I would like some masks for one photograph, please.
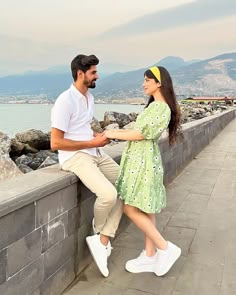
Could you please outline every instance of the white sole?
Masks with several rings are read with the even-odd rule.
[[[109,273],[108,269],[107,272],[104,272],[102,266],[101,266],[102,264],[99,258],[95,255],[94,254],[95,251],[94,250],[91,244],[90,243],[90,237],[86,237],[86,242],[90,251],[91,254],[99,270],[104,277],[108,277]]]
[[[149,269],[147,266],[145,269],[145,267],[141,269],[132,269],[132,267],[128,268],[130,267],[125,266],[125,268],[128,272],[132,273],[136,273],[149,272],[154,272],[154,265],[152,269],[151,270],[149,266]]]
[[[181,249],[179,248],[177,248],[175,252],[175,256],[173,261],[172,258],[170,261],[170,258],[165,268],[163,269],[162,270],[162,271],[158,273],[159,272],[154,271],[157,276],[162,276],[166,274],[171,268],[180,256],[181,254]]]

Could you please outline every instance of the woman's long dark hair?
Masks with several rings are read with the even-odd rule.
[[[181,118],[180,109],[177,102],[176,98],[171,77],[169,73],[165,68],[160,66],[158,68],[160,72],[161,80],[161,85],[160,90],[161,94],[165,100],[169,107],[171,111],[171,118],[168,126],[169,134],[169,144],[171,145],[176,141],[177,137],[181,135],[181,131],[180,118]],[[156,82],[159,82],[157,78],[154,75],[151,70],[148,69],[143,75],[150,79],[155,79]],[[146,107],[148,107],[150,103],[154,102],[154,97],[150,96],[147,104]]]

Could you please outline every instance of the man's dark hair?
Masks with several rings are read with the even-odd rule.
[[[71,64],[71,68],[72,76],[75,82],[77,79],[77,74],[78,70],[80,70],[84,72],[84,73],[91,68],[89,67],[95,65],[96,65],[99,63],[99,59],[94,55],[88,55],[79,54],[81,55],[77,55],[72,61]]]

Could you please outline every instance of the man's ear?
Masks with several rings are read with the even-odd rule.
[[[82,78],[84,76],[84,72],[82,70],[78,70],[77,73],[77,78]]]

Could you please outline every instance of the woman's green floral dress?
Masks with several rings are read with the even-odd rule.
[[[133,129],[140,131],[144,138],[144,140],[136,141],[129,141],[123,152],[120,167],[120,173],[116,185],[117,190],[120,197],[124,202],[124,203],[138,208],[144,212],[149,213],[159,213],[166,205],[166,195],[165,188],[163,184],[163,169],[161,157],[157,141],[163,132],[168,126],[170,119],[171,112],[169,106],[164,102],[160,102],[154,101],[138,116]]]

